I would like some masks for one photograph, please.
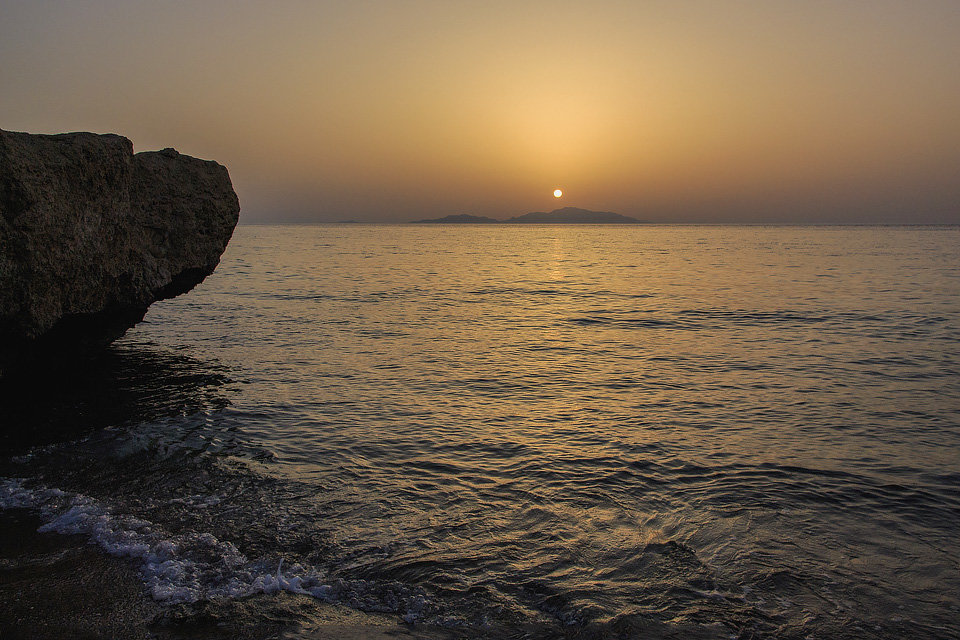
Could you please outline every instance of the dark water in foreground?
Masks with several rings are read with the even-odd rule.
[[[412,624],[463,629],[469,634],[598,637],[960,638],[960,229],[953,227],[447,227],[346,225],[309,227],[240,227],[216,273],[188,296],[161,303],[90,371],[49,380],[41,402],[23,390],[2,392],[6,414],[19,425],[4,446],[18,454],[0,464],[0,505],[39,510],[47,530],[86,534],[108,552],[133,558],[152,597],[173,608],[284,590],[398,615]]]

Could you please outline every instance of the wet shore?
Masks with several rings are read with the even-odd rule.
[[[286,594],[205,603],[187,607],[165,607],[153,601],[144,589],[135,563],[107,555],[82,536],[36,532],[42,521],[25,508],[0,511],[0,635],[7,640],[43,640],[111,638],[176,640],[219,639],[265,640],[275,638],[323,640],[341,639],[454,638],[451,634],[406,626],[394,616],[366,613],[341,606],[322,603],[312,598]]]

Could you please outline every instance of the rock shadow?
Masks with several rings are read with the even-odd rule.
[[[0,450],[15,454],[31,447],[75,439],[106,427],[118,427],[166,418],[222,409],[229,404],[227,388],[231,380],[225,367],[153,344],[120,342],[90,358],[77,360],[58,366],[27,371],[0,380]]]

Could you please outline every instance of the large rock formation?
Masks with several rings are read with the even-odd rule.
[[[107,345],[143,318],[150,303],[185,293],[215,269],[237,223],[240,206],[225,166],[183,155],[172,149],[134,154],[131,141],[121,136],[84,133],[36,135],[0,131],[0,372],[47,356],[86,351]]]

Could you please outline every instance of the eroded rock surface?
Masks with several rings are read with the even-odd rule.
[[[0,131],[0,373],[49,356],[69,358],[76,352],[89,352],[110,343],[143,318],[150,303],[187,292],[214,270],[239,218],[239,203],[224,165],[183,155],[172,149],[134,154],[131,141],[121,136],[84,133],[38,135]]]

